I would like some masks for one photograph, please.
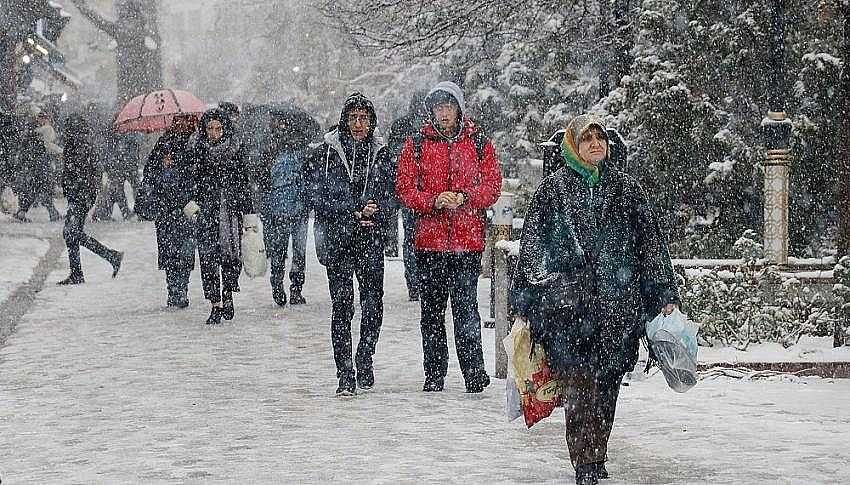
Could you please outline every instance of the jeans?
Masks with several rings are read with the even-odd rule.
[[[308,219],[306,214],[292,218],[284,215],[268,214],[262,214],[264,240],[266,248],[266,253],[270,262],[270,282],[273,289],[282,289],[285,276],[285,267],[289,242],[291,236],[293,251],[291,268],[289,274],[291,285],[291,290],[301,290],[305,280],[307,231],[308,227]]]
[[[332,302],[331,335],[338,377],[354,377],[354,364],[359,371],[371,369],[373,357],[377,343],[383,318],[383,285],[384,273],[383,244],[369,235],[355,235],[356,242],[351,246],[340,248],[345,254],[336,264],[327,266],[329,290]],[[351,324],[354,313],[354,295],[353,276],[357,277],[359,288],[361,313],[360,336],[354,361],[352,363],[352,347]]]
[[[423,352],[424,373],[427,380],[438,381],[444,379],[447,373],[448,359],[448,350],[445,323],[445,313],[450,298],[453,318],[456,353],[465,381],[470,382],[479,378],[484,371],[484,364],[481,337],[481,325],[477,299],[477,284],[481,268],[481,253],[457,253],[420,251],[416,255],[420,279],[421,329]]]
[[[95,239],[84,232],[84,226],[90,206],[72,202],[69,201],[63,231],[63,235],[68,251],[70,270],[72,276],[83,276],[80,259],[80,246],[83,246],[112,264],[115,260],[117,256],[117,252],[108,248]]]

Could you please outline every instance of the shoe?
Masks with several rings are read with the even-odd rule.
[[[413,302],[415,301],[419,301],[420,298],[418,290],[413,289],[408,291],[409,301]]]
[[[13,216],[14,219],[19,222],[23,223],[27,223],[31,222],[31,220],[25,216],[27,215],[22,211],[17,211]]]
[[[576,473],[576,485],[598,485],[598,479],[596,471],[596,463],[591,463],[589,464],[579,465],[575,467]]]
[[[224,300],[221,309],[221,315],[223,319],[229,321],[234,318],[235,312],[234,305],[232,299]]]
[[[358,387],[363,390],[370,390],[374,385],[374,373],[372,368],[368,367],[360,370],[358,370],[356,378],[357,384]]]
[[[57,285],[72,285],[81,284],[85,282],[83,275],[73,275],[73,274],[58,282],[57,281]]]
[[[189,305],[189,300],[186,298],[182,299],[178,299],[174,305],[176,308],[183,309],[187,308]]]
[[[282,290],[273,290],[272,295],[274,300],[277,305],[281,307],[285,307],[287,303],[287,298],[286,293]]]
[[[217,306],[213,306],[211,310],[210,316],[208,318],[206,322],[207,325],[216,325],[221,323],[222,312],[222,308]]]
[[[444,379],[438,379],[434,380],[426,378],[423,387],[423,392],[439,392],[443,391],[444,387]]]
[[[335,393],[337,397],[351,397],[356,395],[356,386],[354,378],[346,375],[339,378],[339,385]]]
[[[599,480],[600,479],[608,479],[609,475],[605,467],[605,463],[606,462],[602,461],[601,462],[597,462],[594,464],[596,467],[596,474]]]
[[[64,218],[63,217],[61,214],[55,213],[57,214],[50,214],[49,217],[49,221],[54,222],[60,221]]]
[[[115,251],[115,254],[111,262],[113,269],[112,278],[116,277],[121,267],[124,255],[124,253],[120,251]]]
[[[490,383],[490,379],[488,375],[485,370],[481,370],[476,373],[475,377],[466,382],[466,393],[481,393]]]

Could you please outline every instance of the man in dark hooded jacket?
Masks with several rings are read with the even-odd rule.
[[[392,172],[389,151],[375,134],[376,116],[372,103],[361,93],[353,93],[345,101],[338,126],[324,136],[324,143],[312,151],[309,157],[308,187],[312,206],[315,210],[315,227],[317,251],[320,262],[326,267],[332,304],[331,333],[339,385],[337,396],[353,396],[357,386],[366,390],[374,385],[373,357],[383,318],[383,286],[384,268],[383,253],[387,212],[391,204]],[[359,283],[361,312],[360,337],[355,357],[352,363],[351,321],[354,313],[353,278],[356,274]]]
[[[502,182],[499,162],[493,144],[464,113],[463,92],[452,82],[440,82],[428,95],[425,102],[432,120],[423,126],[419,135],[407,139],[399,159],[396,190],[401,202],[417,214],[415,237],[416,259],[420,277],[421,325],[425,381],[422,390],[428,392],[442,391],[448,366],[448,351],[445,324],[445,314],[450,297],[454,322],[456,352],[468,393],[481,393],[490,381],[484,366],[481,338],[481,323],[478,311],[477,284],[481,269],[481,258],[484,247],[485,209],[495,203],[499,196]]]

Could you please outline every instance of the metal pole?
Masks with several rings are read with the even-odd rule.
[[[840,84],[841,88],[840,102],[842,107],[841,114],[841,131],[839,135],[840,151],[836,161],[837,169],[837,183],[836,206],[838,217],[838,228],[837,247],[839,257],[850,254],[850,65],[848,61],[850,53],[850,2],[845,1],[840,3],[843,22],[843,30],[844,34],[842,56],[845,60],[842,71]]]
[[[491,283],[495,289],[494,301],[495,311],[495,377],[503,379],[507,377],[508,358],[501,341],[509,334],[511,324],[508,320],[508,280],[507,253],[497,248],[495,243],[511,240],[511,234],[513,222],[513,204],[514,194],[503,192],[493,208],[494,212],[493,218],[495,266],[494,276]]]
[[[784,0],[773,0],[770,33],[770,64],[772,72],[768,79],[769,87],[768,96],[769,110],[761,125],[767,154],[763,163],[764,169],[764,242],[765,256],[769,263],[786,265],[788,261],[788,217],[789,183],[791,157],[789,146],[791,123],[784,110],[785,93],[784,64],[784,30],[785,26],[784,13]]]

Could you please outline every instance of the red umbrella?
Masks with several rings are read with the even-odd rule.
[[[206,111],[206,104],[187,91],[164,89],[132,98],[124,107],[118,115],[114,124],[116,131],[124,133],[129,132],[140,132],[149,133],[162,131],[170,127],[174,116],[182,114],[199,115]]]

